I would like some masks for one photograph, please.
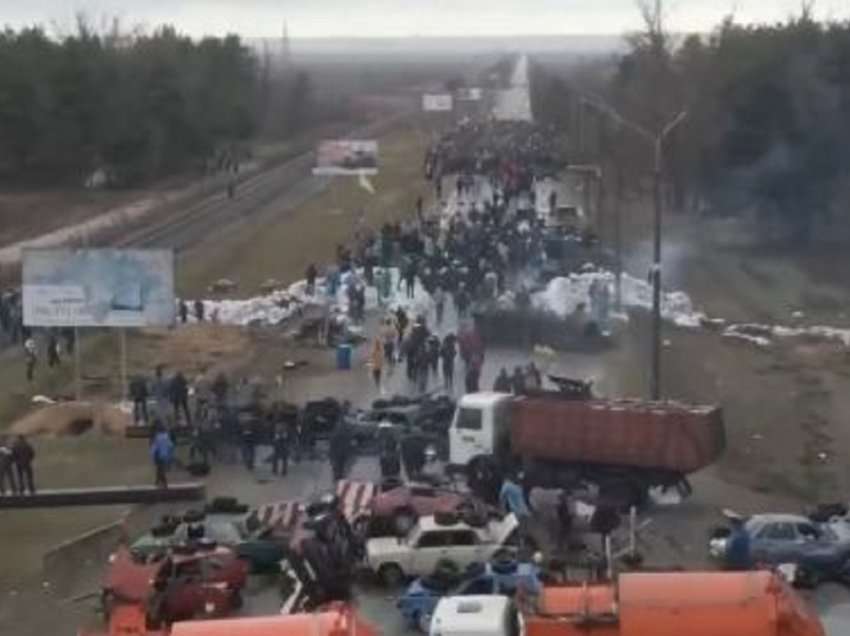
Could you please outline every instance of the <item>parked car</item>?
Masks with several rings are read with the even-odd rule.
[[[497,554],[515,554],[518,543],[518,521],[514,515],[510,514],[499,520],[490,520],[481,527],[474,527],[452,515],[443,523],[442,515],[421,516],[415,525],[405,537],[386,537],[369,539],[366,543],[366,566],[387,586],[397,586],[407,577],[425,576],[433,572],[438,562],[448,559],[462,569],[468,567],[471,563],[490,561]]]
[[[829,580],[850,583],[850,525],[843,518],[821,523],[803,515],[787,514],[758,514],[747,518],[743,525],[750,538],[750,553],[753,563],[774,566],[789,564],[796,566],[795,583],[806,586],[814,586],[823,581]],[[731,529],[719,528],[712,532],[709,542],[709,554],[722,563],[726,561],[728,539]]]
[[[156,554],[163,554],[176,547],[189,545],[201,538],[213,541],[217,544],[231,548],[238,557],[246,561],[253,573],[277,572],[287,546],[296,541],[301,533],[303,512],[300,502],[289,501],[261,506],[249,512],[241,514],[214,513],[208,514],[188,514],[176,519],[164,518],[157,526],[134,542],[130,550],[138,557],[147,558]]]
[[[512,559],[485,564],[475,564],[460,578],[431,575],[414,580],[408,587],[403,596],[398,600],[397,605],[407,623],[422,632],[427,633],[435,609],[441,597],[448,596],[493,595],[513,596],[520,585],[525,586],[529,591],[537,589],[539,585],[539,567],[530,563],[519,563]]]
[[[154,626],[200,617],[223,617],[242,606],[242,593],[247,577],[247,566],[232,550],[209,542],[201,542],[196,549],[179,549],[166,556],[155,555],[141,560],[124,547],[111,555],[102,593],[105,614],[108,618],[117,605],[142,604],[147,608],[149,623]]]
[[[377,536],[379,532],[395,534],[403,536],[409,532],[419,517],[433,515],[437,513],[456,513],[472,525],[480,525],[486,522],[489,514],[486,506],[469,495],[427,484],[409,483],[399,483],[393,487],[384,489],[373,497],[370,506],[371,520],[369,536]]]

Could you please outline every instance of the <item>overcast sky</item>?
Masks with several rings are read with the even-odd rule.
[[[640,20],[633,0],[24,0],[0,0],[0,20],[13,27],[34,24],[66,28],[72,25],[75,12],[82,11],[95,20],[117,16],[126,27],[140,25],[149,29],[163,23],[170,23],[192,36],[236,32],[247,37],[271,37],[279,35],[284,18],[288,23],[291,37],[354,36],[406,36],[538,34],[616,34],[637,28]],[[740,22],[782,20],[799,9],[801,0],[667,0],[670,27],[678,31],[707,31],[732,10]],[[850,0],[818,0],[816,7],[817,18],[850,19]]]

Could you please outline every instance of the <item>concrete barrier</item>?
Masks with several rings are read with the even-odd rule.
[[[54,593],[59,597],[64,598],[78,592],[96,589],[102,575],[109,556],[126,538],[126,515],[117,521],[94,529],[64,542],[48,550],[43,556],[42,569],[44,581],[49,582]]]

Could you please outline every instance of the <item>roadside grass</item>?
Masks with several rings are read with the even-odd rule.
[[[422,161],[428,138],[414,125],[404,125],[380,137],[380,174],[370,179],[376,191],[374,195],[359,186],[357,177],[338,177],[333,179],[325,190],[293,210],[278,200],[256,215],[258,220],[235,228],[231,234],[212,236],[184,254],[180,260],[176,276],[178,293],[190,297],[204,296],[210,283],[223,277],[239,282],[238,296],[255,295],[263,281],[273,277],[286,283],[302,278],[307,266],[312,262],[320,266],[334,259],[336,244],[350,242],[353,238],[360,210],[365,211],[366,226],[376,230],[386,221],[410,217],[413,213],[417,196],[422,195],[426,200],[430,190],[422,175]]]

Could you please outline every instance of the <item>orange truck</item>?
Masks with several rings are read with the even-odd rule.
[[[608,583],[546,587],[536,596],[519,595],[514,605],[506,597],[488,596],[443,597],[434,610],[429,636],[595,636],[826,636],[819,620],[784,581],[769,571],[728,573],[722,572],[622,574],[616,584]]]
[[[141,606],[124,605],[110,617],[108,636],[331,636],[378,636],[379,632],[371,625],[363,620],[355,611],[345,604],[331,604],[319,612],[288,615],[229,619],[178,622],[162,630],[151,630],[146,627],[145,610]],[[80,636],[87,636],[87,632],[80,632]]]

